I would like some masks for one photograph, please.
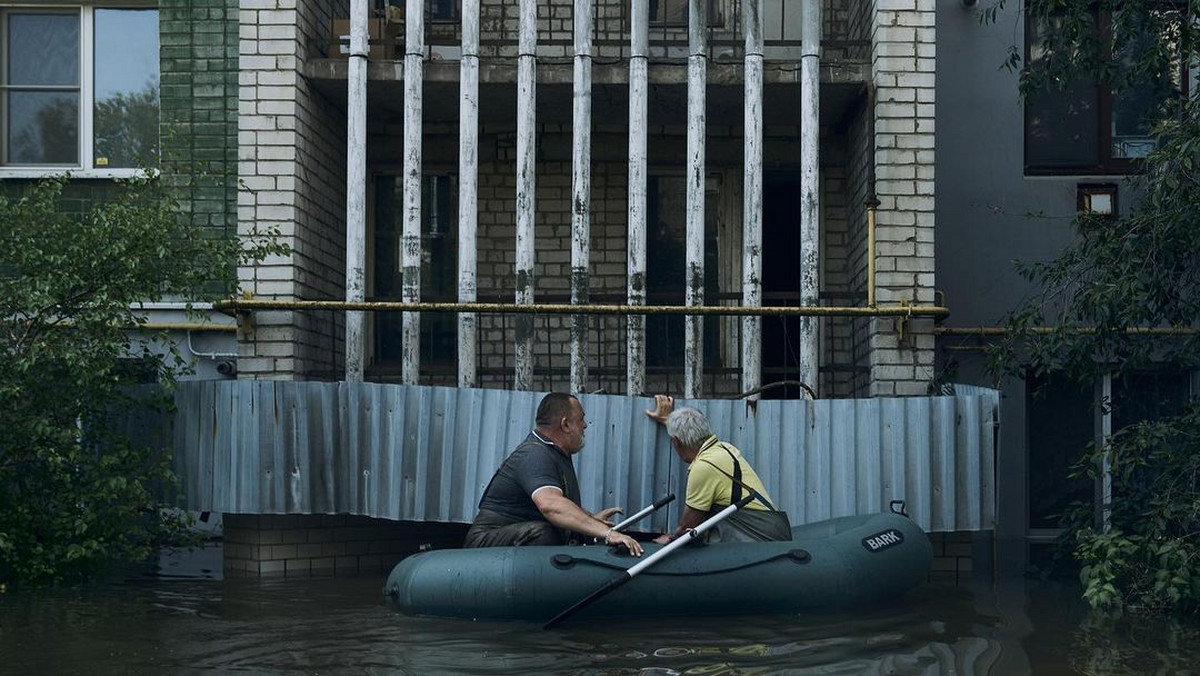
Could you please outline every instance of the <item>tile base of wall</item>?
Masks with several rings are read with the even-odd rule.
[[[426,549],[458,548],[468,529],[468,524],[447,523],[402,522],[351,515],[268,515],[224,514],[223,568],[226,576],[271,576],[304,577],[314,575],[348,575],[388,573],[402,558]],[[934,557],[929,580],[937,582],[964,583],[988,567],[987,562],[974,562],[976,556],[987,556],[987,548],[980,546],[981,533],[954,532],[930,534]]]
[[[404,522],[350,515],[268,515],[224,514],[223,568],[225,576],[271,576],[304,577],[314,575],[349,575],[387,573],[402,558],[425,549],[451,548],[461,546],[468,524]]]

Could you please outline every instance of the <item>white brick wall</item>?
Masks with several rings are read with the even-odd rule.
[[[872,77],[876,87],[875,124],[875,189],[880,203],[876,241],[876,299],[879,304],[911,303],[926,304],[934,303],[934,197],[933,166],[934,152],[935,20],[933,0],[876,0],[873,26]],[[897,340],[902,320],[879,318],[868,321],[870,381],[867,395],[922,395],[933,372],[932,319],[903,321],[903,341]]]
[[[329,32],[328,6],[310,1],[299,5],[293,0],[243,0],[240,13],[239,170],[239,232],[244,235],[256,230],[277,229],[292,250],[291,256],[273,259],[238,271],[243,291],[260,298],[293,299],[323,299],[343,297],[344,280],[345,128],[344,113],[318,97],[301,74],[311,41],[324,40]],[[331,376],[336,370],[340,316],[327,313],[279,312],[255,314],[254,331],[238,344],[241,357],[239,372],[245,377],[295,378]]]

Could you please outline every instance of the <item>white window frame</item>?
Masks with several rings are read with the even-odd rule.
[[[157,2],[134,1],[109,4],[0,4],[0,61],[7,52],[7,17],[11,12],[42,11],[69,13],[73,11],[78,14],[80,21],[79,67],[80,71],[79,134],[79,152],[78,163],[73,165],[16,165],[0,164],[0,179],[42,178],[69,172],[73,178],[90,178],[107,179],[143,177],[146,172],[139,168],[111,168],[94,166],[94,81],[95,75],[94,22],[96,9],[157,9]],[[0,134],[7,126],[6,109],[0,116]],[[9,89],[7,84],[0,84],[0,91]]]

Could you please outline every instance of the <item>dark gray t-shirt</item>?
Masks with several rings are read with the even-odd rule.
[[[575,469],[569,457],[555,447],[540,440],[535,434],[531,433],[504,461],[496,472],[480,500],[479,507],[521,521],[546,521],[532,500],[532,493],[539,488],[549,486],[558,487],[567,498],[579,504],[579,490]]]

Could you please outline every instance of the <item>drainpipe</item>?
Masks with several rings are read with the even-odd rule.
[[[351,29],[348,65],[346,212],[346,276],[345,293],[347,302],[362,302],[365,298],[365,214],[366,192],[366,110],[368,11],[367,0],[351,0]],[[364,329],[364,313],[360,311],[347,311],[345,319],[345,381],[360,383],[363,379]]]
[[[649,0],[632,0],[631,23],[631,54],[629,68],[629,153],[628,188],[628,278],[627,301],[630,306],[640,306],[646,303],[646,218],[647,168],[648,82],[648,34]],[[645,317],[641,315],[629,315],[627,322],[627,375],[626,394],[633,396],[645,392]]]
[[[822,20],[821,0],[805,0],[802,10],[801,97],[801,234],[800,257],[800,300],[802,306],[816,306],[819,302],[819,110],[819,61]],[[818,325],[815,317],[800,318],[800,349],[799,362],[800,380],[817,391],[819,372]]]
[[[462,303],[472,303],[477,299],[477,221],[479,34],[480,0],[462,0],[462,54],[460,63],[459,198],[458,300]],[[477,387],[477,314],[463,313],[458,316],[458,383],[460,387]]]
[[[406,0],[405,28],[406,26],[404,81],[405,86],[403,183],[404,215],[400,257],[403,271],[402,298],[404,302],[419,302],[421,286],[421,230],[423,101],[424,21],[424,0]],[[417,385],[420,365],[420,313],[407,312],[402,314],[402,383],[410,385]]]
[[[592,40],[592,0],[575,0],[573,20],[574,25],[573,172],[571,275],[571,303],[586,305],[589,301],[590,215],[591,167]],[[586,391],[587,375],[587,316],[579,314],[571,316],[570,387],[572,392]]]
[[[744,133],[743,280],[743,306],[756,307],[761,306],[761,263],[763,158],[762,153],[763,111],[762,107],[763,71],[762,6],[760,0],[744,0],[745,51],[744,76],[745,121]],[[742,391],[755,391],[761,385],[761,317],[744,317],[742,321]],[[758,399],[760,395],[756,394],[750,398]]]
[[[517,110],[517,142],[516,155],[517,187],[516,191],[515,300],[516,304],[532,304],[534,299],[535,177],[535,126],[537,15],[537,0],[520,0]],[[533,370],[532,315],[522,315],[516,317],[514,390],[531,390]]]
[[[686,244],[685,301],[688,306],[704,305],[705,170],[706,98],[706,67],[707,63],[706,4],[705,0],[689,0],[688,106],[686,204]],[[689,315],[685,317],[685,352],[684,397],[697,398],[701,387],[703,362],[703,320],[701,316]]]

